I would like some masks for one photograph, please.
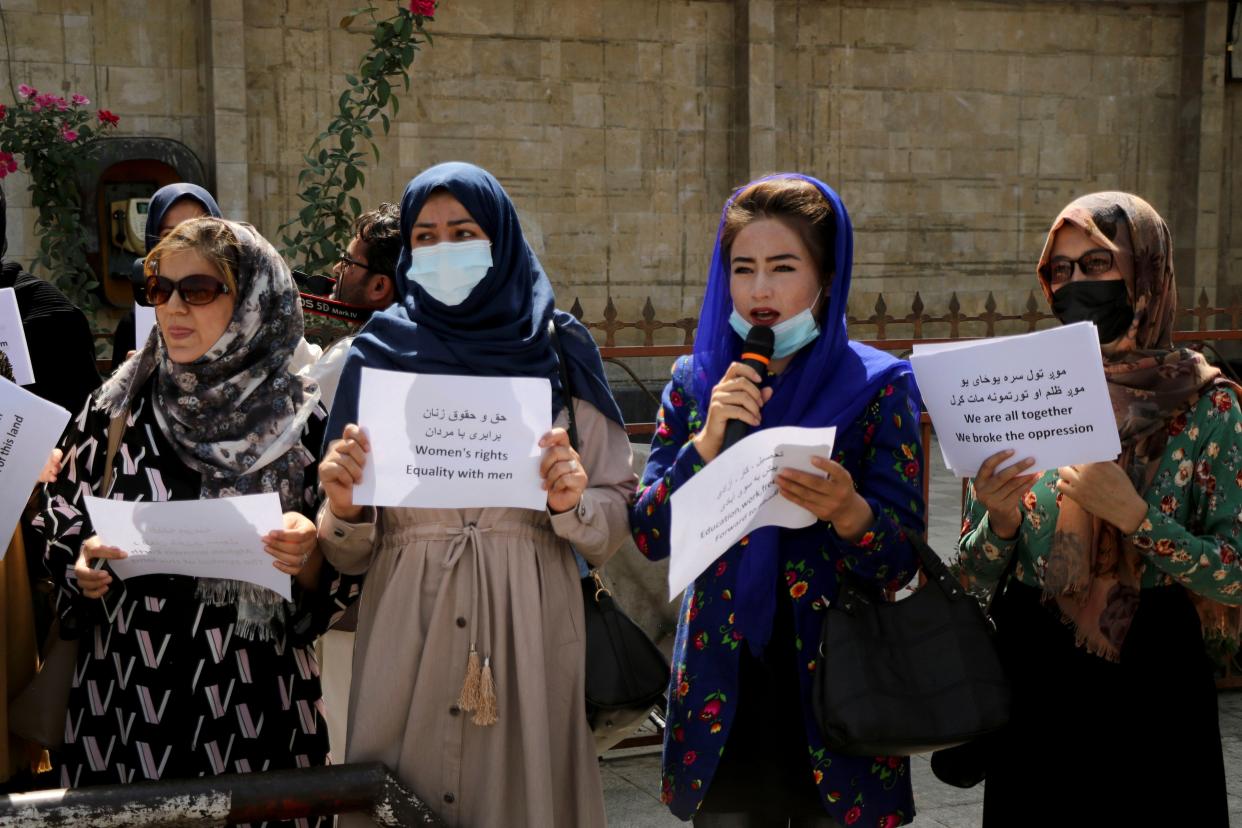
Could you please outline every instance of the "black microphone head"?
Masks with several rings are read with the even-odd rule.
[[[743,355],[747,353],[754,353],[767,359],[771,357],[774,351],[774,333],[770,327],[759,325],[753,325],[749,331],[742,351]]]

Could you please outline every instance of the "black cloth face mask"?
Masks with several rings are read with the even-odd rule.
[[[1096,281],[1085,280],[1068,282],[1053,293],[1052,308],[1055,315],[1064,325],[1085,321],[1095,322],[1100,343],[1110,343],[1124,334],[1133,320],[1134,313],[1130,304],[1125,282],[1120,280]]]

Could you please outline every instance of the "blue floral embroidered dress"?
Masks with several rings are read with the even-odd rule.
[[[832,458],[846,468],[875,515],[875,523],[856,545],[843,540],[823,521],[801,530],[780,530],[780,574],[792,601],[807,752],[806,772],[812,777],[828,813],[841,824],[892,827],[912,820],[914,811],[907,757],[858,757],[835,754],[824,746],[812,713],[810,697],[825,603],[836,598],[840,572],[846,569],[894,590],[905,584],[917,569],[915,554],[906,537],[906,530],[925,531],[918,410],[911,404],[911,377],[905,373],[883,388],[851,426],[838,432]],[[734,629],[731,605],[738,563],[746,548],[745,538],[708,569],[684,595],[674,651],[662,772],[662,799],[679,818],[691,819],[702,803],[720,761],[736,710],[741,633]],[[692,393],[692,357],[681,357],[674,366],[672,380],[664,390],[652,451],[631,512],[631,524],[637,547],[652,561],[669,556],[670,495],[705,464],[690,440],[703,425],[703,413]]]

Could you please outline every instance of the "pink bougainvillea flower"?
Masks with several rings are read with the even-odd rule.
[[[100,109],[97,114],[100,122],[108,125],[115,126],[119,123],[119,117],[115,115],[108,110],[104,109]]]
[[[35,97],[37,94],[37,90],[25,84],[21,84],[18,88],[18,92],[19,96],[28,99]]]
[[[434,17],[436,3],[432,0],[411,0],[410,5],[410,12],[415,15],[430,18]]]
[[[78,93],[72,94],[72,101],[74,105],[87,105],[91,102],[89,98]]]
[[[74,141],[78,138],[78,133],[66,126],[62,126],[61,133],[63,140],[70,143]]]
[[[11,173],[16,172],[17,166],[14,156],[11,153],[0,151],[0,179],[2,179]]]
[[[69,103],[64,97],[56,97],[54,100],[54,106],[60,111],[67,111],[70,107]]]
[[[3,119],[7,113],[7,109],[4,105],[0,105],[0,119]]]

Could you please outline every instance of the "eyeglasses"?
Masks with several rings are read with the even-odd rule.
[[[186,304],[199,306],[211,304],[219,295],[230,293],[228,285],[213,276],[202,274],[193,274],[176,281],[162,276],[154,275],[148,276],[145,286],[147,300],[151,306],[160,306],[170,301],[175,291]]]
[[[357,267],[365,271],[370,271],[370,267],[367,263],[360,262],[349,257],[347,253],[341,252],[338,259],[339,263],[343,265]]]
[[[1091,277],[1103,275],[1114,268],[1115,262],[1113,252],[1102,247],[1088,251],[1076,259],[1061,256],[1053,258],[1040,268],[1040,274],[1043,279],[1053,285],[1058,285],[1070,281],[1073,276],[1075,264],[1084,276]]]

